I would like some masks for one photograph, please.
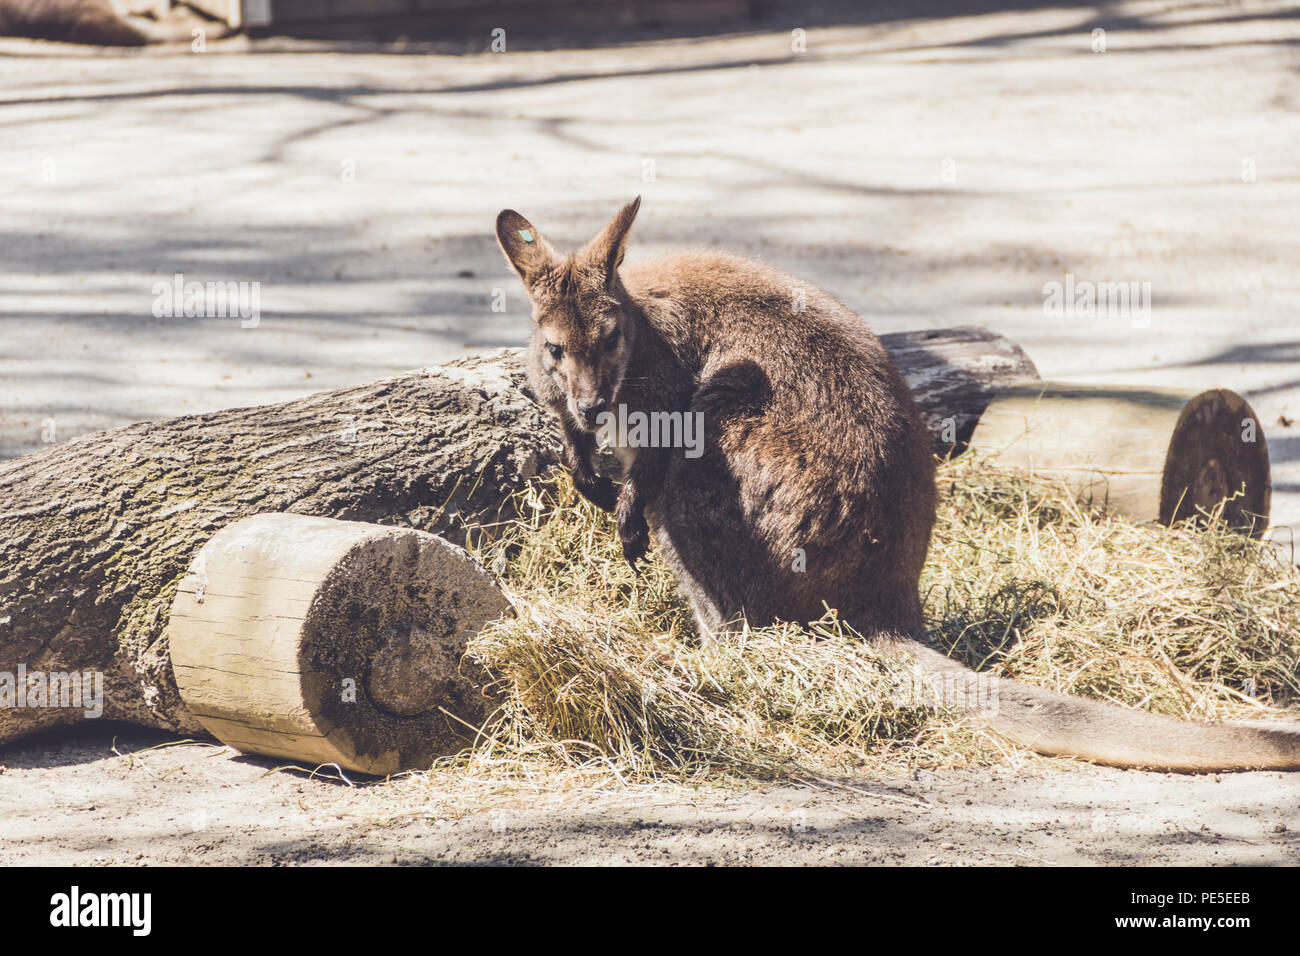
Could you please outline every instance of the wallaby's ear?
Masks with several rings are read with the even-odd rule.
[[[541,273],[553,266],[560,259],[548,242],[529,221],[514,210],[507,209],[500,212],[496,221],[496,230],[498,241],[507,259],[518,273],[527,288],[531,289]]]
[[[597,237],[592,240],[583,251],[582,255],[585,260],[602,272],[606,285],[613,287],[617,274],[617,269],[623,260],[628,233],[639,209],[641,197],[637,196],[633,201],[622,207]]]

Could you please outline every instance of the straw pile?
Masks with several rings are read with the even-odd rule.
[[[463,778],[513,780],[562,777],[587,783],[843,777],[922,766],[935,768],[1042,759],[1017,751],[967,721],[916,703],[909,663],[878,651],[842,628],[831,613],[813,626],[757,629],[702,643],[664,565],[654,560],[636,577],[622,559],[611,518],[584,503],[562,477],[529,490],[521,519],[475,544],[479,557],[502,576],[517,613],[480,635],[469,652],[495,676],[503,693],[502,708],[471,751],[443,763]],[[1277,551],[1229,531],[1213,515],[1175,527],[1136,526],[1116,517],[1082,510],[1062,491],[962,459],[940,467],[940,513],[923,583],[930,640],[967,663],[1033,684],[1186,718],[1295,717],[1300,705],[1300,575]]]

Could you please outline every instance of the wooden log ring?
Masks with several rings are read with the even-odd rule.
[[[218,532],[198,552],[173,601],[168,631],[174,675],[186,706],[212,735],[243,752],[285,757],[313,765],[332,764],[377,776],[428,766],[435,757],[461,750],[490,713],[483,675],[462,659],[467,640],[510,607],[491,575],[466,552],[435,535],[408,529],[292,514],[260,514],[237,521]]]
[[[1231,527],[1260,538],[1268,527],[1271,492],[1269,459],[1263,428],[1250,405],[1237,393],[1224,389],[1202,391],[1130,386],[1094,386],[1048,382],[1012,386],[993,399],[981,417],[971,440],[971,449],[989,456],[996,464],[1064,483],[1081,503],[1108,507],[1133,520],[1169,523],[1209,511],[1230,496],[1223,513]]]

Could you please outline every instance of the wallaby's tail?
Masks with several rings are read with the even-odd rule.
[[[982,716],[996,733],[1043,754],[1081,757],[1112,766],[1183,772],[1254,770],[1300,770],[1300,725],[1273,727],[1240,723],[1217,724],[1182,721],[1088,699],[1064,695],[973,671],[935,650],[914,641],[902,641],[898,646],[918,662],[923,675],[937,678],[932,684],[944,704]]]

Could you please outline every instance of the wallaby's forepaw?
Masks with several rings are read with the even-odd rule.
[[[606,476],[599,476],[592,474],[584,475],[575,471],[573,478],[575,488],[586,498],[598,507],[605,511],[614,511],[617,501],[617,490],[611,479]]]
[[[618,532],[625,558],[635,572],[637,562],[645,556],[649,547],[649,528],[641,509],[633,506],[627,498],[620,498],[616,512]]]

